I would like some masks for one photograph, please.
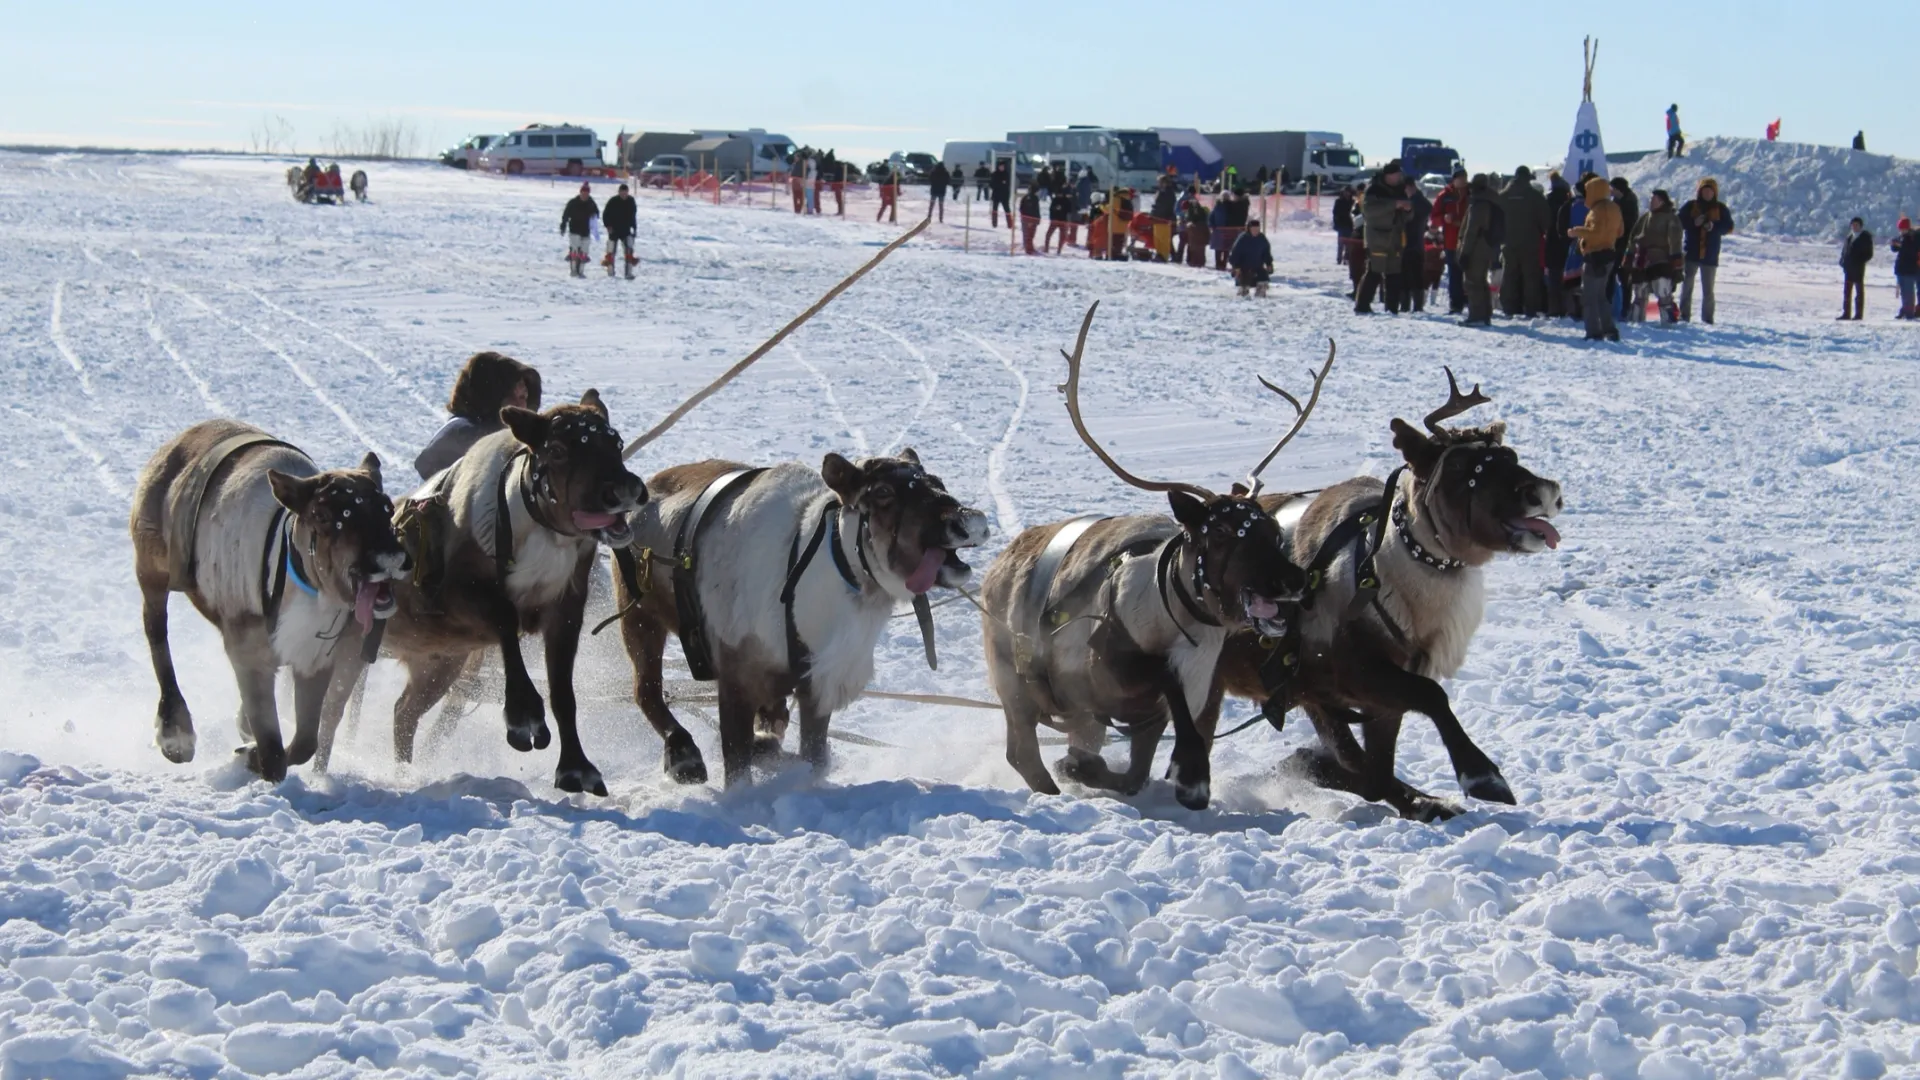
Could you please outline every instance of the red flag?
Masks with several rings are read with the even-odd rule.
[[[1781,122],[1778,117],[1766,126],[1766,137],[1768,141],[1776,141],[1780,132]]]

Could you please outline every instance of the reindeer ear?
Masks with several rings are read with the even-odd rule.
[[[1503,419],[1484,426],[1483,431],[1489,441],[1497,445],[1502,444],[1507,430],[1507,423]]]
[[[503,424],[510,429],[518,440],[527,446],[537,448],[545,444],[550,427],[550,422],[538,413],[515,406],[502,407],[499,415]]]
[[[1393,446],[1402,453],[1408,466],[1412,468],[1416,477],[1425,481],[1441,456],[1440,448],[1429,438],[1401,419],[1396,418],[1390,423],[1394,433]]]
[[[580,404],[596,411],[603,420],[609,419],[610,415],[597,390],[590,387],[581,397]]]
[[[367,473],[372,479],[376,487],[380,488],[384,487],[380,460],[376,454],[368,451],[360,464],[360,470]]]
[[[821,474],[829,489],[839,496],[843,504],[850,505],[859,494],[864,477],[863,471],[843,456],[830,451],[824,458],[821,467]]]
[[[1245,497],[1250,494],[1250,489],[1245,485],[1236,481],[1230,488],[1230,494],[1235,497]]]
[[[1190,532],[1196,533],[1207,517],[1207,504],[1191,494],[1180,491],[1169,491],[1168,498],[1171,508],[1177,521]]]
[[[295,515],[302,515],[309,509],[321,482],[319,476],[299,478],[270,468],[268,475],[270,487],[277,501]]]
[[[913,448],[909,447],[903,447],[898,456],[903,460],[916,467],[922,467],[922,462]]]

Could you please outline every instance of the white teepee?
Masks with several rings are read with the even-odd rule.
[[[1597,40],[1583,39],[1584,74],[1583,92],[1562,173],[1569,183],[1575,183],[1583,173],[1591,172],[1602,178],[1610,178],[1596,109],[1591,96],[1593,71],[1598,49]]]

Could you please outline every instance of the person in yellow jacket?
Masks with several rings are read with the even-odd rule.
[[[1619,336],[1607,294],[1608,284],[1616,268],[1616,244],[1623,234],[1623,219],[1620,209],[1612,200],[1612,189],[1605,179],[1591,177],[1584,183],[1583,192],[1587,215],[1582,223],[1569,229],[1568,234],[1578,245],[1583,258],[1581,292],[1587,339],[1618,341]]]

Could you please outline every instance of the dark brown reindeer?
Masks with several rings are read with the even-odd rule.
[[[566,791],[606,795],[604,781],[579,744],[572,676],[597,544],[623,548],[632,538],[624,515],[647,500],[646,486],[622,464],[621,441],[597,392],[589,389],[577,405],[562,405],[540,413],[508,405],[499,412],[506,428],[485,437],[402,506],[402,516],[429,523],[422,531],[403,530],[422,551],[426,573],[400,591],[398,612],[386,629],[383,649],[407,667],[407,683],[393,709],[395,758],[410,762],[419,721],[447,692],[473,652],[488,646],[500,647],[506,679],[504,714],[509,745],[522,752],[546,748],[551,740],[542,699],[529,675],[519,644],[522,634],[541,633],[552,707],[561,743],[554,785]],[[331,697],[320,737],[323,765],[349,693],[342,685]]]
[[[1451,817],[1458,809],[1407,784],[1394,774],[1395,748],[1404,713],[1419,712],[1436,724],[1463,792],[1477,799],[1512,804],[1515,798],[1496,765],[1467,737],[1438,681],[1459,670],[1484,611],[1483,566],[1500,553],[1530,554],[1558,546],[1559,534],[1549,520],[1564,508],[1559,484],[1533,475],[1504,443],[1504,421],[1476,428],[1445,428],[1440,423],[1489,400],[1477,387],[1463,395],[1449,369],[1450,400],[1424,418],[1425,434],[1399,418],[1392,421],[1393,444],[1406,461],[1385,483],[1367,476],[1348,480],[1316,494],[1264,495],[1258,501],[1282,524],[1294,562],[1307,569],[1311,582],[1294,638],[1276,641],[1238,633],[1227,644],[1219,670],[1226,694],[1258,700],[1276,723],[1293,704],[1302,707],[1314,725],[1321,747],[1300,752],[1315,782],[1392,805],[1407,817],[1429,820]],[[1364,750],[1350,729],[1363,728]]]
[[[983,513],[960,504],[909,448],[897,456],[854,462],[830,452],[818,472],[794,462],[760,470],[724,460],[669,467],[648,480],[655,499],[631,517],[635,553],[623,557],[615,585],[624,642],[635,671],[635,699],[665,741],[665,769],[679,783],[703,783],[708,775],[698,747],[667,706],[663,691],[663,652],[669,635],[679,634],[695,679],[717,679],[720,737],[726,784],[747,779],[754,758],[777,752],[785,729],[789,694],[796,698],[800,714],[800,753],[820,771],[827,766],[830,716],[860,696],[872,676],[874,651],[897,602],[918,602],[932,586],[960,587],[972,573],[957,551],[983,543],[989,533]],[[653,572],[655,562],[673,566],[673,573]]]
[[[157,742],[165,758],[178,764],[194,759],[196,740],[192,717],[177,682],[168,639],[168,595],[184,591],[198,611],[219,629],[239,686],[248,768],[271,782],[283,779],[289,766],[303,764],[316,754],[323,701],[336,668],[359,657],[363,636],[395,610],[394,582],[406,577],[411,566],[394,533],[377,457],[369,452],[356,470],[319,471],[305,453],[250,426],[225,419],[198,423],[160,448],[139,475],[130,520],[135,576],[143,597],[143,621],[160,690]],[[282,666],[293,669],[296,736],[283,746],[274,693],[274,678]]]
[[[1169,772],[1181,804],[1202,809],[1210,800],[1210,746],[1221,700],[1214,670],[1228,633],[1247,626],[1256,637],[1284,633],[1283,612],[1303,591],[1306,576],[1288,560],[1279,528],[1240,488],[1221,496],[1191,484],[1140,479],[1117,464],[1089,433],[1080,415],[1078,395],[1082,356],[1097,303],[1086,314],[1068,363],[1067,408],[1080,438],[1115,475],[1135,488],[1167,494],[1173,516],[1078,517],[1025,530],[995,561],[983,584],[983,618],[989,676],[1006,716],[1008,761],[1035,792],[1060,791],[1040,755],[1037,727],[1043,723],[1067,732],[1070,752],[1058,765],[1063,776],[1085,785],[1132,794],[1144,787],[1158,741],[1170,722],[1176,735]],[[1311,413],[1334,355],[1331,346],[1307,406],[1267,383],[1295,406],[1294,424],[1269,453],[1269,461],[1297,434]],[[1123,774],[1110,769],[1100,752],[1108,726],[1125,732],[1131,740],[1131,762]]]

